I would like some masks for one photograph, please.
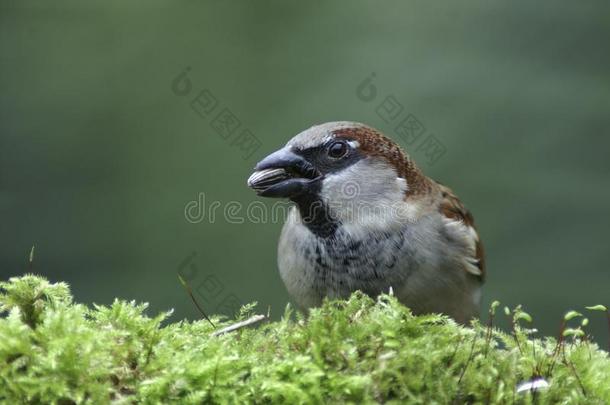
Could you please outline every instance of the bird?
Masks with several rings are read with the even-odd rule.
[[[415,314],[442,313],[463,324],[478,317],[482,286],[486,277],[483,247],[472,216],[452,190],[425,175],[407,153],[396,143],[376,129],[357,122],[337,121],[313,126],[297,134],[283,147],[267,156],[257,163],[246,184],[261,197],[289,199],[293,203],[287,214],[278,243],[277,260],[280,276],[289,294],[298,307],[304,311],[320,306],[325,299],[346,299],[356,290],[374,298],[384,293],[391,293]]]

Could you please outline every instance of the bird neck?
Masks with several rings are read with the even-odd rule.
[[[318,194],[307,193],[297,196],[292,199],[295,203],[299,211],[302,222],[314,235],[323,238],[329,238],[333,236],[340,225],[339,220],[333,216],[326,203],[320,198]]]

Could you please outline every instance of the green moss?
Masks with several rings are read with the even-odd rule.
[[[240,403],[373,403],[377,402],[430,404],[469,403],[551,403],[610,404],[610,361],[607,353],[578,333],[572,333],[559,346],[554,338],[534,339],[518,322],[529,321],[529,316],[518,308],[509,314],[514,320],[514,333],[508,334],[475,323],[472,327],[463,327],[440,315],[414,316],[391,296],[382,296],[376,301],[357,293],[347,301],[330,301],[304,319],[287,309],[282,320],[213,337],[214,328],[207,321],[166,323],[167,313],[152,318],[145,315],[146,305],[117,300],[110,306],[89,307],[73,303],[66,284],[51,284],[42,278],[29,275],[0,284],[0,309],[7,315],[0,319],[0,401],[4,403]],[[548,389],[535,393],[516,393],[516,386],[536,374],[542,374],[551,385]],[[214,316],[218,328],[231,323]],[[251,314],[251,306],[240,313],[243,320]]]

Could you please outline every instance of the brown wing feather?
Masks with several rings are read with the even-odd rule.
[[[442,200],[439,208],[442,214],[448,218],[462,223],[473,231],[474,245],[474,257],[468,262],[478,268],[479,272],[478,276],[484,281],[486,275],[485,270],[485,263],[483,246],[475,226],[473,217],[456,195],[447,187],[439,183],[437,183],[441,192]]]

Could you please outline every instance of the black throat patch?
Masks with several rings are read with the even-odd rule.
[[[304,225],[313,233],[317,236],[323,238],[328,238],[334,235],[341,222],[332,216],[326,204],[320,198],[319,193],[321,186],[321,181],[318,181],[313,184],[311,189],[307,192],[293,198],[298,208]]]

